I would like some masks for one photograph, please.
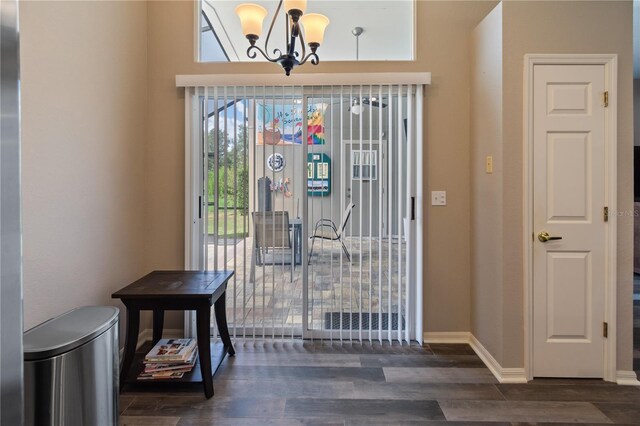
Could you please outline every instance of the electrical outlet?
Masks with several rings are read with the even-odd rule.
[[[489,174],[493,173],[493,160],[492,156],[487,156],[486,159],[486,173]]]
[[[446,204],[446,191],[432,191],[431,194],[431,202],[432,206],[445,206]]]

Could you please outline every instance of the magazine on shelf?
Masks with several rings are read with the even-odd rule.
[[[175,379],[183,378],[184,372],[166,371],[167,372],[150,373],[141,373],[138,377],[139,380],[152,380]]]
[[[146,362],[144,371],[145,373],[163,371],[190,371],[194,367],[196,360],[197,354],[197,350],[193,350],[191,355],[189,359],[185,362],[159,363],[154,363]]]
[[[197,354],[198,352],[196,347],[188,353],[188,358],[184,360],[175,361],[171,360],[150,360],[145,357],[144,364],[147,365],[151,365],[155,367],[180,365],[183,366],[193,365],[197,359]]]
[[[197,347],[195,339],[161,339],[146,355],[144,361],[144,369],[138,376],[138,380],[155,380],[178,379],[182,378],[185,373],[189,373],[194,367],[197,357]]]
[[[154,374],[159,373],[163,373],[169,371],[173,371],[177,373],[187,373],[193,369],[193,366],[191,365],[186,366],[182,365],[177,365],[173,366],[164,368],[145,368],[143,372],[143,373]]]
[[[145,358],[145,362],[171,363],[178,362],[186,363],[191,359],[196,348],[196,343],[195,339],[161,339],[147,354]]]

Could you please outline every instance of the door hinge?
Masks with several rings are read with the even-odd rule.
[[[603,337],[608,338],[608,324],[607,322],[603,322]]]
[[[603,209],[603,216],[604,222],[608,222],[609,218],[609,209],[606,205]]]
[[[609,92],[607,91],[606,90],[603,94],[603,99],[604,107],[608,107],[609,103]]]

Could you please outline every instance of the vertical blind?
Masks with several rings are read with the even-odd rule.
[[[227,317],[232,335],[237,338],[322,339],[345,341],[397,341],[422,340],[421,250],[422,214],[419,208],[422,193],[422,119],[422,85],[417,84],[257,86],[185,86],[187,192],[186,267],[201,269],[234,269],[234,275],[227,287]]]

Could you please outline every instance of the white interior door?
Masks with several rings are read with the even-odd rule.
[[[533,75],[533,185],[534,189],[533,224],[533,377],[604,377],[604,341],[606,262],[605,253],[607,229],[604,214],[606,202],[606,148],[604,91],[605,87],[605,67],[601,65],[535,65]]]

